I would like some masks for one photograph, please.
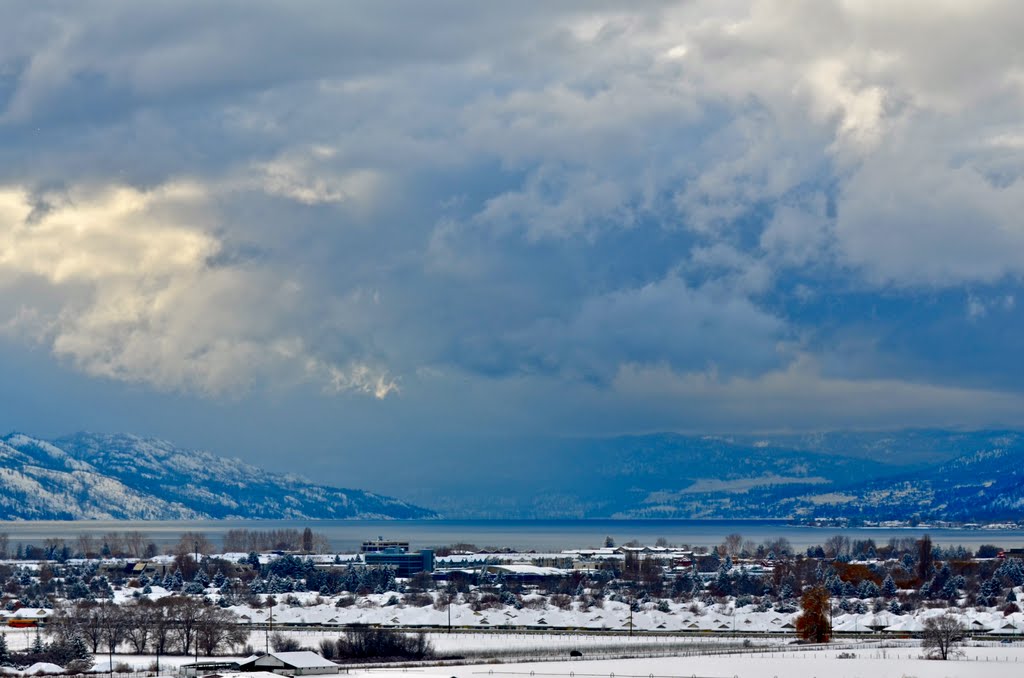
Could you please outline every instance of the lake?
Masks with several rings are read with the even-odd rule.
[[[921,528],[818,528],[792,525],[779,521],[733,520],[428,520],[406,521],[372,520],[320,520],[96,521],[0,521],[0,533],[8,534],[12,551],[20,543],[41,545],[46,538],[62,538],[70,541],[80,534],[100,535],[112,531],[140,531],[161,547],[176,542],[185,531],[205,533],[218,547],[224,533],[231,529],[263,530],[308,527],[326,536],[336,551],[357,551],[362,541],[379,537],[409,541],[414,549],[464,542],[482,547],[493,546],[546,552],[601,546],[609,535],[619,544],[635,539],[651,545],[659,538],[665,538],[669,543],[696,546],[715,546],[732,532],[758,543],[771,538],[786,537],[797,550],[821,543],[833,535],[842,534],[852,539],[873,538],[880,546],[893,537],[919,537],[927,532],[935,543],[943,545],[962,545],[973,549],[982,544],[995,544],[1003,548],[1024,547],[1024,530],[980,530]]]

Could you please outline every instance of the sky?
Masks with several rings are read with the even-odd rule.
[[[487,452],[539,440],[666,431],[728,432],[1024,425],[1024,361],[1020,357],[1024,262],[1024,12],[1015,0],[580,2],[133,2],[17,0],[0,4],[0,428],[46,437],[82,430],[138,433],[337,483],[385,490],[440,455],[461,454],[485,467]]]

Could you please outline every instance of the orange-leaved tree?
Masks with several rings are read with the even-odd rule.
[[[830,618],[830,599],[828,590],[822,586],[816,586],[806,590],[801,597],[802,614],[796,619],[796,629],[799,636],[805,640],[818,643],[824,643],[829,642],[832,632]]]

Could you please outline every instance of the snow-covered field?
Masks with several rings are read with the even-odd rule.
[[[457,678],[684,678],[696,677],[748,678],[999,678],[1024,675],[1024,647],[967,648],[967,659],[945,662],[920,659],[920,649],[851,651],[855,658],[837,658],[840,653],[849,651],[840,648],[813,652],[799,652],[769,656],[748,654],[741,655],[595,661],[573,661],[495,665],[483,664],[404,671],[370,671],[363,674],[370,678],[424,678],[430,677]]]
[[[789,639],[774,637],[754,640],[759,650],[722,655],[703,655],[735,646],[736,640],[722,637],[613,636],[582,634],[501,633],[495,632],[427,634],[439,654],[460,653],[477,656],[477,663],[459,666],[353,671],[368,678],[560,678],[687,678],[692,677],[737,678],[995,678],[1024,675],[1024,640],[1005,644],[996,640],[972,641],[962,648],[964,657],[948,662],[923,660],[918,641],[879,640],[865,648],[862,641],[840,640],[823,650],[801,648],[789,644]],[[619,648],[624,652],[654,644],[679,655],[640,659],[587,660],[596,649]],[[508,650],[536,651],[548,655],[578,650],[585,658],[571,661],[532,661],[528,663],[508,663]],[[313,648],[321,639],[338,637],[334,631],[288,630],[286,634]],[[155,659],[153,655],[114,655],[114,665],[126,664],[137,670],[149,670]],[[35,631],[20,629],[5,632],[12,648],[29,644]],[[192,656],[161,656],[161,673],[173,673],[178,665],[194,661]],[[262,647],[264,632],[254,632],[251,640],[255,647]],[[96,658],[98,667],[106,668],[107,657],[101,653]],[[506,663],[492,663],[487,656],[490,651]],[[221,662],[240,658],[226,656],[213,659]],[[840,658],[839,654],[853,654],[854,658]]]

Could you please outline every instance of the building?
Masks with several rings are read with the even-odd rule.
[[[399,549],[404,552],[410,551],[410,543],[407,541],[385,541],[382,536],[377,539],[365,541],[361,544],[361,552],[365,554],[368,553],[377,553],[385,551],[389,549]]]
[[[391,547],[379,552],[365,552],[364,559],[367,566],[390,567],[395,568],[395,576],[401,578],[409,578],[421,572],[433,573],[434,569],[434,551],[428,549],[422,550],[417,553],[410,553],[403,549],[396,547]]]
[[[307,651],[275,652],[261,656],[250,657],[238,663],[238,670],[244,673],[269,671],[279,675],[296,676],[331,674],[337,674],[339,669],[337,664],[320,656],[316,652]]]

